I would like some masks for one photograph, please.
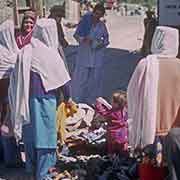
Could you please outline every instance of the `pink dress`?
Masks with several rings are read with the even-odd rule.
[[[97,112],[108,120],[107,136],[108,152],[110,154],[118,153],[126,150],[126,149],[128,142],[128,125],[127,121],[128,117],[127,112],[127,108],[122,109],[124,110],[119,110],[115,111],[111,109],[110,111],[106,106],[98,102],[96,102],[96,110]]]

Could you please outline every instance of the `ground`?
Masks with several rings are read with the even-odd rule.
[[[109,98],[113,90],[120,89],[127,89],[128,82],[137,63],[141,57],[139,54],[133,51],[140,49],[141,45],[141,41],[143,36],[143,27],[142,23],[144,18],[139,16],[129,17],[122,17],[113,12],[108,12],[106,18],[108,28],[110,35],[110,44],[107,50],[106,54],[104,70],[105,74],[103,81],[104,83],[104,88],[103,96]],[[4,179],[9,180],[30,180],[30,178],[25,178],[23,169],[7,169],[0,165],[0,180]],[[72,37],[73,30],[69,30],[65,28],[67,40],[73,45],[66,50],[67,54],[68,64],[73,65],[75,54],[75,42]]]

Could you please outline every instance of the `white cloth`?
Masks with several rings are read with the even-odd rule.
[[[8,20],[6,21],[0,25],[0,79],[8,78],[10,74],[10,73],[14,67],[17,58],[17,54],[19,50],[16,43],[14,33],[14,26],[13,21]]]
[[[14,69],[10,76],[9,95],[9,103],[11,111],[11,117],[12,125],[16,139],[19,140],[21,139],[22,131],[22,125],[30,123],[29,101],[29,93],[30,77],[30,73],[32,57],[32,50],[31,46],[25,46],[21,51],[18,56],[16,64]]]
[[[32,71],[37,72],[40,76],[42,80],[43,84],[44,87],[46,91],[52,90],[62,86],[67,83],[70,79],[69,73],[67,71],[64,62],[56,49],[49,48],[37,39],[35,39],[33,38],[31,42],[32,48]]]
[[[59,45],[58,41],[58,37],[56,21],[53,19],[41,18],[43,19],[38,19],[33,32],[33,37],[40,40],[42,42],[49,47],[56,49],[58,49]]]
[[[178,39],[179,39],[177,30],[172,28],[166,27],[157,27],[153,38],[152,45],[152,51],[153,55],[148,56],[139,62],[133,74],[129,83],[127,92],[128,98],[128,105],[129,127],[129,143],[134,149],[138,146],[143,147],[154,142],[155,135],[156,131],[156,121],[157,103],[158,91],[159,69],[159,61],[160,61],[159,57],[164,57],[169,58],[176,57],[178,53]]]

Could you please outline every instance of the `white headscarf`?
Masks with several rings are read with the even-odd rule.
[[[19,50],[18,49],[15,39],[14,30],[14,25],[12,21],[8,20],[6,21],[0,25],[0,79],[6,78],[9,77],[9,74],[12,70],[15,64],[17,58],[17,54]]]
[[[157,57],[171,58],[175,58],[178,54],[179,40],[179,35],[178,30],[168,27],[160,26],[156,28],[156,30],[152,42],[152,53],[154,54],[148,56],[139,62],[132,76],[128,86],[128,115],[130,120],[129,127],[129,141],[130,145],[134,148],[138,146],[144,147],[149,144],[152,144],[154,141],[156,130],[156,125],[157,103],[158,90],[159,70],[159,61],[164,60]]]
[[[152,42],[151,50],[152,54],[157,55],[159,57],[167,57],[174,58],[178,55],[179,45],[179,33],[177,29],[169,27],[163,26],[158,26],[156,29],[156,30],[153,37]]]

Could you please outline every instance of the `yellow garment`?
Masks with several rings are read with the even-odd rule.
[[[57,113],[57,127],[58,139],[59,139],[61,144],[63,145],[65,142],[65,135],[67,132],[65,128],[65,121],[69,116],[73,116],[73,114],[77,112],[77,107],[75,103],[70,107],[67,108],[65,103],[61,103],[58,108]]]

